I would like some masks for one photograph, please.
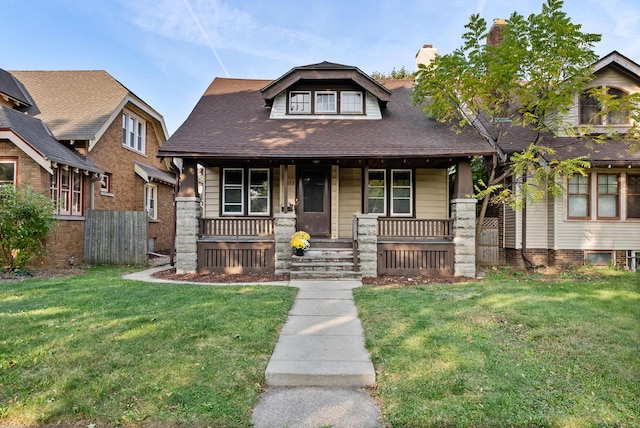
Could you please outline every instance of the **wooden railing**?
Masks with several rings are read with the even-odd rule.
[[[449,240],[453,239],[453,220],[449,219],[428,219],[378,218],[378,238],[397,238],[404,241],[409,240],[434,239],[445,239]]]
[[[229,237],[241,238],[242,237],[262,237],[273,236],[275,233],[274,220],[270,218],[202,218],[199,220],[200,232],[200,237],[206,236]]]

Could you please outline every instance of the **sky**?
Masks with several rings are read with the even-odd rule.
[[[515,11],[524,16],[542,11],[542,0],[160,0],[0,0],[0,8],[3,18],[3,36],[0,45],[0,68],[7,70],[105,70],[140,98],[164,116],[168,131],[172,133],[184,122],[202,94],[215,77],[275,79],[297,66],[327,61],[354,66],[369,74],[375,71],[387,73],[403,66],[413,71],[416,51],[424,44],[432,44],[440,54],[449,53],[462,45],[461,36],[471,15],[478,13],[490,23],[497,18],[507,18]],[[565,0],[563,8],[574,24],[581,24],[583,31],[603,35],[595,50],[602,57],[615,49],[640,64],[640,0]]]

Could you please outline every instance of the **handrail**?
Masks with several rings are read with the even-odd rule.
[[[214,236],[237,237],[264,236],[271,236],[275,234],[275,227],[273,218],[201,218],[199,221],[200,231],[199,236]]]
[[[453,239],[453,219],[424,219],[402,218],[384,218],[382,217],[378,219],[378,236],[381,237],[411,239],[431,238],[446,239]]]

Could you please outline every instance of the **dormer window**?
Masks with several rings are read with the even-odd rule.
[[[289,112],[292,114],[311,114],[311,91],[294,91],[290,93]]]
[[[356,115],[364,113],[364,99],[363,92],[359,91],[341,91],[319,90],[313,91],[293,91],[289,92],[289,96],[288,113],[292,115],[304,114],[327,115],[343,114]]]
[[[603,114],[601,105],[596,98],[587,92],[580,94],[579,105],[579,119],[581,125],[624,125],[628,124],[630,119],[628,110],[623,108],[611,110],[607,114]],[[614,101],[625,97],[628,93],[616,88],[607,88],[607,93]]]

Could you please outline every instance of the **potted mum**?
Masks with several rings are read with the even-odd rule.
[[[303,256],[305,251],[307,251],[310,247],[310,236],[307,232],[303,231],[297,231],[291,236],[290,244],[296,255]]]

